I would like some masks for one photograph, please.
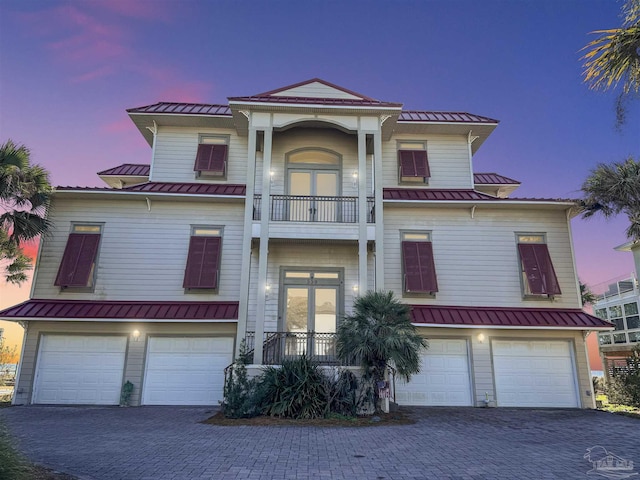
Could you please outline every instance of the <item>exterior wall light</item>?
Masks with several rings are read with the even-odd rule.
[[[485,335],[483,333],[479,333],[481,334],[478,334],[477,338],[478,338],[479,343],[484,343],[485,339]]]
[[[359,291],[359,287],[358,284],[354,284],[352,288],[354,293],[356,293]]]
[[[139,342],[140,334],[141,334],[139,330],[135,329],[132,333],[133,340],[137,342],[138,340]]]
[[[358,174],[357,170],[354,170],[352,174],[352,182],[354,187],[356,187],[358,182]]]

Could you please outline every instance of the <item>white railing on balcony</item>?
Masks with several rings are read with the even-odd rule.
[[[330,196],[271,195],[269,205],[269,217],[271,221],[332,223],[357,223],[359,219],[358,197]],[[260,220],[262,215],[261,206],[262,195],[254,195],[253,208],[253,220]],[[374,197],[367,197],[367,223],[375,223]]]

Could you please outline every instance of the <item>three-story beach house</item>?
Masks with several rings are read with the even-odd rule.
[[[499,123],[494,119],[467,113],[405,110],[401,104],[377,100],[318,79],[250,96],[229,98],[227,105],[160,103],[128,110],[129,116],[152,149],[150,165],[121,165],[99,173],[108,188],[57,187],[51,209],[52,233],[41,242],[31,300],[0,312],[0,318],[22,322],[26,332],[14,404],[118,404],[123,382],[133,382],[133,405],[215,405],[222,399],[224,368],[231,363],[242,339],[251,346],[254,365],[273,364],[304,351],[322,363],[335,364],[334,334],[342,317],[351,311],[354,298],[366,290],[389,290],[412,307],[412,320],[431,345],[423,355],[422,372],[409,383],[396,382],[396,401],[402,405],[482,406],[487,398],[496,406],[593,407],[592,387],[584,339],[587,331],[611,329],[610,324],[582,312],[571,238],[570,218],[577,213],[574,201],[509,198],[520,182],[492,173],[474,173],[473,156]]]

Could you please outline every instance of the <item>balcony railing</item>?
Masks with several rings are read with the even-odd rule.
[[[298,357],[303,354],[322,365],[359,365],[359,360],[354,357],[345,362],[338,359],[336,352],[336,333],[302,332],[265,332],[264,335],[262,363],[266,365],[280,365],[283,359],[289,359]],[[247,332],[246,343],[248,349],[253,350],[255,346],[255,332]]]
[[[358,197],[326,196],[271,195],[269,206],[269,217],[271,221],[309,222],[326,223],[357,223],[359,219]],[[261,205],[262,194],[254,195],[253,208],[253,220],[260,220],[262,216]],[[375,223],[375,203],[373,197],[367,197],[367,223]]]

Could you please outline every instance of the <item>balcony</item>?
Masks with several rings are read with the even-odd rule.
[[[305,332],[264,332],[262,364],[267,365],[280,365],[283,359],[292,359],[298,357],[304,353],[314,361],[322,365],[343,366],[356,366],[361,363],[355,357],[346,362],[341,361],[336,355],[336,333]],[[245,339],[247,347],[252,352],[255,346],[255,332],[247,332]]]
[[[317,196],[271,195],[269,205],[269,217],[271,221],[284,222],[340,223],[352,224],[359,222],[358,197]],[[262,195],[254,195],[253,208],[253,220],[260,221],[262,217],[261,204]],[[375,223],[375,203],[373,197],[367,197],[367,223]]]

